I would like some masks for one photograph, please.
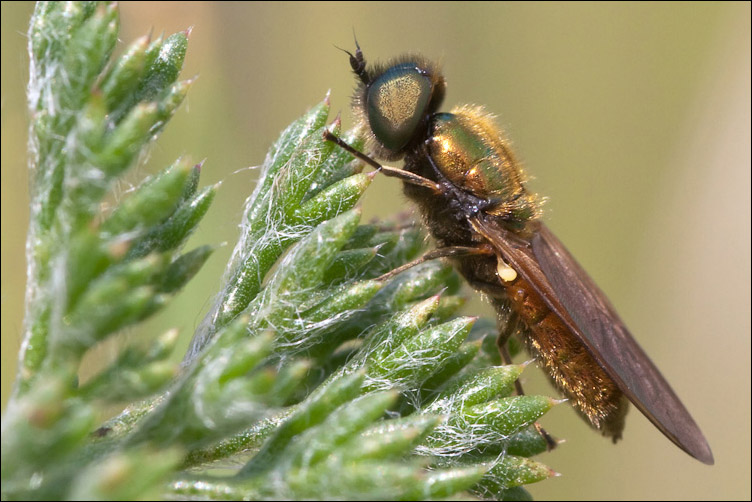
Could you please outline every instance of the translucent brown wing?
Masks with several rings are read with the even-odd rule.
[[[713,454],[702,433],[684,406],[656,367],[634,339],[603,293],[550,230],[539,222],[529,242],[520,239],[503,228],[490,217],[480,215],[470,220],[476,229],[485,236],[515,270],[536,289],[551,310],[562,319],[621,390],[644,415],[675,444],[692,456],[707,464],[714,464]]]

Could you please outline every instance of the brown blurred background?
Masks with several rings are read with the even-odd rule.
[[[750,4],[744,3],[597,4],[381,3],[172,3],[123,2],[120,47],[149,30],[168,33],[194,26],[183,76],[200,75],[184,105],[138,171],[145,176],[185,153],[205,161],[203,184],[226,180],[202,226],[187,246],[226,242],[171,307],[138,331],[160,332],[174,325],[182,329],[185,344],[210,303],[235,240],[242,203],[252,189],[258,166],[278,132],[331,89],[333,110],[342,110],[346,125],[351,124],[348,107],[353,81],[346,56],[332,46],[351,48],[353,28],[368,59],[385,59],[411,49],[441,60],[449,85],[444,109],[460,103],[484,104],[500,118],[532,177],[531,188],[549,197],[545,219],[611,298],[637,338],[667,376],[704,431],[715,453],[716,466],[706,467],[678,450],[633,408],[622,442],[615,446],[588,429],[567,404],[555,408],[543,421],[551,432],[568,441],[541,459],[564,475],[530,487],[537,499],[750,499]],[[28,216],[26,152],[27,124],[24,89],[27,80],[26,31],[32,3],[2,2],[2,403],[4,407],[13,382],[22,323],[25,274],[24,242]],[[405,205],[398,182],[379,178],[364,200],[364,218],[388,216],[384,209]],[[532,366],[525,374],[528,391],[554,394]],[[474,299],[465,311],[490,315],[488,306]]]

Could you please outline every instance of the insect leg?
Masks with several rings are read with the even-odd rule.
[[[507,347],[507,342],[515,332],[517,332],[520,326],[520,320],[518,314],[512,312],[507,320],[504,329],[500,331],[496,341],[499,352],[504,363],[508,365],[512,363],[512,359]],[[554,450],[558,443],[537,421],[533,425],[536,430],[546,442],[548,451]],[[517,395],[521,396],[526,395],[518,378],[515,382],[515,388]]]
[[[411,217],[410,213],[406,211],[397,214],[395,220],[408,220],[403,223],[399,224],[382,224],[376,223],[376,227],[378,232],[396,231],[407,230],[419,228],[422,228],[422,224],[418,221],[408,221]]]
[[[407,183],[427,188],[437,193],[445,193],[441,185],[428,179],[407,171],[382,165],[368,156],[357,150],[329,131],[324,131],[324,140],[333,142],[359,159],[377,170],[387,176],[398,178]]]
[[[386,273],[376,279],[378,281],[386,281],[404,271],[427,261],[444,257],[478,255],[492,254],[494,252],[482,247],[473,247],[454,246],[450,247],[439,248],[428,252],[416,259]]]
[[[504,363],[508,365],[512,364],[512,358],[507,347],[507,342],[511,337],[519,328],[519,316],[514,312],[510,314],[503,330],[499,332],[496,342],[500,355]],[[524,395],[525,393],[518,378],[515,382],[515,390],[518,395]]]

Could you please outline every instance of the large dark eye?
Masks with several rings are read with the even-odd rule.
[[[400,150],[410,141],[419,125],[430,103],[433,87],[430,77],[413,63],[403,63],[391,67],[375,79],[368,88],[367,97],[367,109],[368,119],[372,130],[378,140],[388,149],[395,152]]]

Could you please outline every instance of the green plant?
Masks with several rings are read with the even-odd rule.
[[[177,334],[173,331],[154,337],[147,346],[128,345],[110,366],[81,384],[76,377],[83,355],[117,332],[154,314],[195,274],[212,252],[208,245],[183,253],[180,247],[210,206],[216,187],[199,189],[200,167],[182,159],[145,181],[108,210],[102,204],[145,147],[162,129],[192,83],[178,80],[187,44],[188,31],[157,40],[139,39],[115,61],[109,62],[118,35],[117,5],[97,2],[39,2],[31,22],[30,137],[33,171],[26,328],[17,384],[2,421],[2,494],[4,499],[128,499],[148,497],[227,499],[250,498],[334,498],[401,499],[442,498],[467,493],[488,497],[527,498],[522,485],[548,478],[553,471],[528,457],[545,450],[545,443],[530,425],[556,402],[541,396],[509,396],[523,366],[499,366],[494,344],[495,328],[474,318],[457,317],[459,279],[449,267],[431,261],[384,282],[378,277],[420,254],[425,238],[419,229],[387,223],[360,224],[356,203],[375,174],[363,174],[350,155],[322,139],[326,127],[340,134],[338,121],[326,126],[330,106],[326,99],[288,127],[269,152],[257,186],[244,211],[241,236],[228,266],[225,285],[198,331],[181,366],[168,362]],[[101,425],[96,422],[104,407],[126,403],[125,410]],[[349,143],[362,145],[356,133],[346,133]]]

